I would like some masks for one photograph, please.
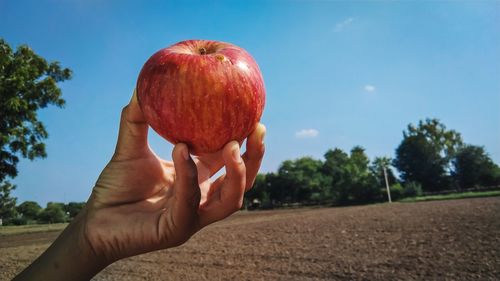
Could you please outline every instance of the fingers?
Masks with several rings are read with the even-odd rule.
[[[263,157],[258,155],[264,153],[263,142],[264,136],[266,129],[263,124],[259,123],[251,134],[247,137],[247,152],[243,156],[246,165],[248,160],[252,161],[252,166],[254,162],[258,162],[258,166],[260,167],[260,161],[254,161]],[[216,173],[224,166],[224,162],[222,156],[222,150],[214,153],[201,156],[195,158],[195,163],[204,170],[205,170],[210,177]]]
[[[222,155],[222,150],[221,150],[214,153],[209,154],[197,157],[196,157],[194,161],[195,161],[196,165],[205,171],[207,171],[208,176],[210,177],[216,173],[223,167],[224,163],[224,161]]]
[[[222,155],[222,150],[221,150],[214,153],[201,156],[195,158],[194,160],[198,168],[198,180],[202,194],[201,203],[205,202],[211,186],[210,182],[210,178],[221,169],[224,164],[224,161]]]
[[[222,154],[226,170],[226,174],[223,179],[222,183],[218,189],[201,207],[199,211],[200,225],[202,227],[224,218],[235,212],[241,208],[243,201],[243,197],[246,185],[246,171],[245,164],[240,155],[240,150],[239,145],[236,141],[232,141],[223,148]]]
[[[191,157],[190,157],[188,148],[186,144],[182,143],[178,143],[174,148],[172,154],[172,158],[174,163],[175,173],[175,182],[180,185],[190,187],[190,189],[198,190],[197,168]],[[182,192],[179,189],[176,193],[180,194],[186,189],[182,188]],[[194,186],[196,188],[191,188]],[[187,190],[190,192],[192,190]]]
[[[260,168],[263,157],[265,151],[264,140],[266,129],[264,125],[259,123],[256,128],[248,138],[246,146],[246,151],[243,156],[246,168],[246,186],[245,191],[248,191],[252,187],[255,180],[257,174]]]
[[[121,116],[119,134],[116,148],[114,158],[124,159],[137,158],[143,156],[148,150],[147,138],[148,126],[138,102],[135,89],[133,95],[128,105],[123,108]]]
[[[192,219],[196,216],[200,200],[200,190],[198,184],[197,168],[194,162],[190,157],[187,145],[182,143],[175,145],[172,155],[176,176],[173,190],[176,201],[175,206],[176,209],[175,214],[177,214],[176,219],[177,221],[173,223],[179,227],[190,221],[195,221]],[[192,228],[192,226],[186,225],[187,228]]]

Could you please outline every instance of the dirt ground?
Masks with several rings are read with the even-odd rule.
[[[396,203],[355,207],[241,212],[220,223],[211,226],[196,235],[187,243],[180,247],[125,259],[110,266],[96,276],[94,280],[346,280],[500,280],[500,197],[416,203]],[[0,280],[8,280],[40,254],[56,236],[56,232],[0,236]]]

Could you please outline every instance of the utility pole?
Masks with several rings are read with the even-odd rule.
[[[384,165],[383,169],[384,175],[386,186],[388,198],[389,203],[392,203],[390,191],[388,180],[386,168]]]

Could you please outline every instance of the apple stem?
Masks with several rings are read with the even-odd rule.
[[[199,51],[201,55],[205,55],[207,52],[207,50],[203,47],[199,49]]]

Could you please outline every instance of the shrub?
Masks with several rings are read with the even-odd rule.
[[[422,194],[422,189],[421,184],[420,184],[416,182],[409,182],[405,184],[403,190],[403,197],[414,197],[421,196]]]
[[[64,212],[62,203],[55,203],[49,202],[46,208],[41,211],[38,217],[39,217],[39,221],[45,223],[61,223],[66,221],[67,219],[66,213]]]
[[[394,200],[398,200],[402,198],[403,196],[403,187],[398,183],[396,183],[391,186],[390,187],[391,195],[391,199]]]
[[[9,224],[16,225],[24,225],[28,224],[28,219],[24,217],[18,216],[19,217],[12,218],[9,222]]]

